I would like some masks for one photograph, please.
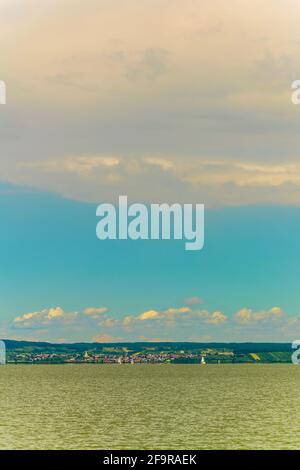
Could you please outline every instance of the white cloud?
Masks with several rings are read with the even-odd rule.
[[[248,324],[252,319],[252,310],[247,308],[243,308],[243,309],[236,313],[236,319],[238,323],[243,324]]]
[[[216,311],[212,313],[206,321],[206,323],[214,325],[218,325],[223,323],[227,321],[228,319],[228,317],[221,312],[220,311]]]
[[[253,311],[248,308],[244,308],[238,311],[235,315],[235,319],[239,325],[247,325],[255,323],[260,323],[270,321],[277,320],[281,318],[283,314],[283,310],[279,307],[274,307],[270,309],[265,311],[264,310],[260,311]]]
[[[141,321],[145,321],[150,320],[161,318],[161,313],[155,310],[151,310],[144,312],[137,316],[136,319]]]
[[[49,309],[47,317],[51,320],[51,319],[56,318],[62,317],[64,316],[64,312],[62,308],[58,307],[54,308],[51,308]]]
[[[169,308],[163,312],[164,314],[165,315],[170,317],[180,314],[178,315],[183,314],[191,312],[191,309],[188,307],[182,307],[178,308]]]
[[[98,327],[99,326],[106,328],[111,328],[115,327],[118,323],[118,320],[114,318],[106,318],[98,323]]]
[[[128,315],[123,318],[122,323],[125,328],[130,328],[134,324],[135,318],[133,315]]]
[[[83,310],[84,314],[88,316],[95,317],[96,317],[97,319],[98,315],[102,315],[108,312],[108,308],[106,307],[89,307]]]
[[[128,327],[137,326],[139,322],[144,322],[149,324],[154,322],[158,322],[165,327],[173,327],[180,323],[180,324],[187,323],[191,324],[197,320],[210,325],[218,325],[227,321],[228,317],[224,313],[217,311],[211,313],[206,310],[195,310],[186,306],[176,308],[172,307],[162,311],[152,310],[147,311],[135,316],[131,315],[127,316],[123,319],[123,326]]]
[[[270,309],[271,314],[276,315],[281,315],[283,314],[283,310],[279,307],[274,307]]]
[[[170,307],[162,310],[156,309],[146,310],[141,313],[115,317],[106,315],[108,309],[104,307],[89,307],[80,314],[75,311],[66,313],[61,307],[50,308],[24,314],[15,318],[13,324],[13,329],[22,329],[22,333],[28,338],[27,330],[34,331],[37,339],[48,337],[55,338],[63,337],[68,339],[70,334],[76,332],[81,340],[82,335],[91,334],[100,342],[109,342],[125,340],[136,341],[142,336],[154,338],[158,336],[166,340],[170,340],[170,331],[173,339],[179,341],[210,337],[212,341],[220,340],[241,341],[258,341],[294,339],[300,332],[300,315],[287,315],[280,306],[275,306],[265,310],[254,310],[246,307],[233,314],[219,310],[198,309],[196,305],[187,307]],[[99,334],[95,336],[95,326],[100,328]],[[9,330],[4,335],[9,337]],[[91,323],[90,318],[97,321]],[[110,336],[112,330],[114,335]]]
[[[203,303],[203,299],[198,296],[194,296],[190,297],[186,299],[185,300],[185,304],[191,306],[201,304]]]
[[[27,329],[36,328],[40,328],[41,325],[48,325],[54,320],[66,319],[67,317],[63,309],[59,307],[47,309],[30,313],[23,314],[22,316],[19,316],[14,319],[14,323],[15,327],[20,328],[29,328]]]
[[[110,343],[117,342],[121,340],[121,338],[112,336],[107,334],[100,334],[92,337],[92,341],[94,342],[101,343]]]

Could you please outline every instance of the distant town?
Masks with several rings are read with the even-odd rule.
[[[61,344],[4,340],[6,347],[6,363],[11,364],[139,364],[160,364],[164,363],[177,364],[192,364],[257,363],[290,363],[292,351],[290,343],[165,343],[113,343],[109,344],[91,343]]]

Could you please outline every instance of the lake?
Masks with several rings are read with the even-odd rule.
[[[0,449],[197,449],[300,449],[300,408],[299,404],[300,378],[300,367],[290,365],[169,365],[9,365],[0,367],[1,406],[0,411]]]

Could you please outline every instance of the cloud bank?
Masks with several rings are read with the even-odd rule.
[[[219,310],[199,309],[197,304],[190,304],[160,310],[156,309],[146,310],[137,314],[113,315],[106,307],[88,308],[78,312],[66,312],[60,307],[52,308],[30,313],[26,313],[15,318],[11,328],[12,332],[17,330],[22,331],[23,340],[29,334],[31,339],[41,340],[45,339],[54,341],[58,338],[72,338],[72,334],[81,332],[84,341],[107,342],[130,341],[150,341],[154,339],[164,341],[227,341],[229,336],[232,341],[292,341],[297,333],[300,334],[300,315],[287,315],[282,308],[275,306],[267,310],[254,311],[245,307],[236,312],[225,313]],[[13,337],[18,337],[13,333]]]

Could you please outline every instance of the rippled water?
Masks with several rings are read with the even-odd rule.
[[[1,395],[0,418],[0,449],[231,449],[291,449],[300,448],[300,408],[299,404],[300,382],[300,368],[292,365],[208,365],[203,367],[195,365],[65,365],[13,365],[0,367],[0,387]]]

